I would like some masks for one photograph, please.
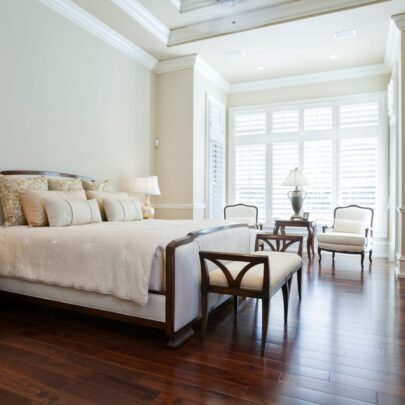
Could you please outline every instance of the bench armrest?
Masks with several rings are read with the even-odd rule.
[[[271,233],[260,233],[256,235],[255,250],[258,250],[259,246],[259,242],[262,241],[269,246],[272,251],[282,252],[286,251],[288,247],[295,243],[298,243],[298,255],[302,257],[303,236],[291,235],[275,235]]]
[[[201,287],[203,290],[208,288],[209,284],[209,272],[206,261],[209,261],[216,265],[224,274],[227,280],[229,288],[239,288],[243,277],[251,268],[259,264],[263,264],[263,286],[264,290],[268,290],[269,286],[269,262],[267,256],[263,256],[248,254],[239,254],[222,252],[200,251],[199,254],[201,266]],[[225,264],[220,261],[242,262],[246,262],[246,264],[235,279],[232,277],[231,273]]]

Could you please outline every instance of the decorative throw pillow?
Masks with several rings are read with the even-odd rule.
[[[113,199],[111,200],[121,199],[121,200],[129,198],[127,193],[119,192],[111,192],[97,191],[93,191],[87,190],[86,193],[87,199],[96,199],[98,203],[101,215],[103,221],[107,221],[106,214],[104,208],[103,198],[104,199]]]
[[[84,190],[97,191],[112,192],[114,191],[111,183],[108,179],[104,181],[90,181],[82,179],[82,185]]]
[[[4,217],[4,226],[26,225],[27,223],[20,201],[19,191],[26,189],[35,190],[48,190],[47,178],[43,176],[33,176],[29,177],[25,176],[16,176],[12,175],[8,176],[0,175],[0,194],[2,202]]]
[[[49,177],[47,178],[48,184],[48,189],[54,191],[74,191],[83,190],[82,182],[81,179],[69,178],[59,178]]]
[[[122,200],[104,199],[104,207],[108,221],[110,222],[123,221],[139,221],[143,219],[142,210],[140,203],[137,199],[126,199]]]
[[[21,202],[25,216],[29,225],[35,227],[39,227],[48,226],[48,220],[44,204],[44,198],[48,198],[72,200],[87,200],[84,190],[79,191],[53,191],[31,190],[23,190],[19,192]]]
[[[69,200],[49,198],[44,198],[44,203],[50,227],[61,227],[75,225],[80,225],[96,223],[101,223],[101,217],[98,205],[96,200]]]

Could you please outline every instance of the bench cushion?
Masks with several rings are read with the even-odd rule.
[[[281,252],[262,251],[253,253],[255,255],[267,256],[269,260],[270,276],[270,280],[271,288],[276,288],[280,286],[280,282],[286,279],[293,273],[299,269],[302,265],[301,257],[297,254],[293,253]],[[263,286],[263,265],[259,264],[250,269],[243,278],[241,284],[241,288],[256,290],[262,290]],[[216,268],[210,272],[210,285],[217,286],[228,286],[227,280],[222,270]],[[227,266],[233,277],[235,279],[239,273],[247,264],[246,262],[232,262],[225,265]]]
[[[330,233],[319,234],[317,237],[319,243],[335,244],[351,245],[360,246],[364,246],[366,242],[366,237],[362,234],[347,233],[339,232],[332,232]]]

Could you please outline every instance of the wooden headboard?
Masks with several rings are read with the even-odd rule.
[[[9,170],[5,171],[0,171],[0,174],[5,175],[39,175],[51,177],[62,177],[71,178],[82,179],[90,181],[94,181],[94,179],[90,178],[90,177],[72,174],[58,172],[50,171],[25,170]]]

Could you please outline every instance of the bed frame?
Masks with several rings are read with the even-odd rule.
[[[176,273],[176,251],[178,248],[191,243],[197,238],[218,232],[230,230],[237,228],[248,228],[248,226],[243,224],[231,224],[212,228],[209,228],[190,233],[179,239],[174,240],[167,245],[166,250],[166,263],[165,265],[166,287],[164,292],[154,291],[149,290],[149,294],[165,295],[165,322],[155,320],[120,314],[97,309],[80,306],[38,298],[28,296],[20,294],[1,291],[1,294],[23,300],[34,302],[46,303],[54,307],[74,310],[92,315],[101,316],[106,318],[132,322],[143,326],[157,328],[163,330],[169,339],[167,345],[176,349],[194,334],[193,325],[200,319],[200,315],[196,317],[176,331],[175,326],[175,295],[176,281],[175,277]],[[51,177],[79,178],[94,181],[91,177],[50,171],[22,170],[9,170],[7,171],[0,171],[0,174],[7,175],[41,175]],[[199,268],[197,273],[200,274]],[[198,293],[199,289],[195,292]]]

